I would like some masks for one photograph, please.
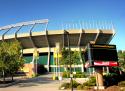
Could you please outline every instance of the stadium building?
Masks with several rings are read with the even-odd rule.
[[[61,50],[61,48],[68,48],[68,39],[70,42],[70,46],[71,50],[82,51],[82,53],[85,49],[87,44],[90,42],[97,44],[109,44],[113,37],[115,33],[114,29],[112,24],[104,25],[99,24],[95,24],[96,27],[94,28],[92,23],[90,26],[85,25],[87,24],[81,23],[80,22],[79,27],[75,27],[79,25],[77,24],[70,24],[60,25],[63,27],[57,30],[49,30],[49,23],[48,19],[42,19],[44,20],[39,20],[24,22],[19,23],[15,24],[8,25],[6,26],[0,27],[0,41],[12,41],[17,40],[20,42],[23,49],[23,55],[25,59],[25,71],[29,73],[33,66],[31,65],[32,63],[34,50],[36,49],[39,53],[39,55],[38,64],[42,64],[49,72],[53,72],[56,66],[54,63],[54,56],[55,48],[59,50]],[[82,56],[80,60],[81,64],[75,66],[77,71],[84,71],[84,67],[82,59]],[[64,70],[63,66],[61,66],[59,71],[63,71]]]

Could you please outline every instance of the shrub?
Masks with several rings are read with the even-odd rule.
[[[70,88],[70,83],[65,83],[61,84],[62,85],[58,88],[61,89],[64,88],[62,89],[66,89]]]
[[[67,78],[71,77],[70,76],[70,72],[63,72],[62,77]]]
[[[90,86],[84,86],[83,89],[86,90],[93,88]]]
[[[125,81],[122,81],[118,83],[118,86],[124,87],[125,85]]]
[[[73,77],[76,78],[86,78],[87,77],[86,73],[80,72],[76,72],[76,74],[73,74]],[[63,72],[62,77],[67,78],[71,77],[70,76],[70,72]]]
[[[71,82],[69,83],[63,83],[59,88],[59,89],[64,88],[62,89],[67,89],[71,88]],[[79,86],[80,84],[74,80],[73,81],[73,88],[77,88],[78,84]]]
[[[83,83],[84,86],[95,86],[96,84],[96,78],[95,77],[91,77],[87,82]]]
[[[117,85],[121,78],[120,75],[119,75],[115,73],[111,73],[107,74],[103,76],[104,80],[105,87],[106,86],[108,86]],[[120,79],[117,79],[118,78]]]
[[[73,88],[75,88],[79,85],[81,85],[79,83],[74,80],[73,81]],[[71,86],[71,83],[70,84]]]
[[[86,73],[82,73],[81,78],[86,78],[87,77]]]
[[[81,84],[77,86],[77,90],[83,90],[84,86]]]
[[[86,90],[91,89],[91,86],[85,86],[80,84],[80,85],[77,86],[77,90]]]
[[[76,78],[86,78],[87,76],[85,72],[84,73],[82,72],[78,72],[73,76]]]

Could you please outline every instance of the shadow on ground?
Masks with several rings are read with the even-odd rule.
[[[24,79],[24,80],[19,81],[19,83],[14,85],[14,86],[23,87],[37,86],[39,85],[51,83],[55,82],[57,81],[53,81],[52,78],[52,74],[45,74],[47,75],[42,75],[37,77]]]

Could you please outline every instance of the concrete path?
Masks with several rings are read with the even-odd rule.
[[[42,75],[38,77],[34,78],[32,78],[21,80],[22,81],[12,86],[4,88],[0,88],[0,91],[61,91],[58,89],[61,83],[60,81],[53,81],[52,78],[52,74],[48,74],[46,75]]]
[[[52,74],[45,74],[47,75],[42,75],[38,77],[34,78],[29,78],[27,79],[23,78],[23,80],[22,80],[18,83],[12,86],[4,88],[0,88],[0,91],[70,91],[72,90],[60,90],[58,89],[61,84],[61,83],[65,82],[69,82],[70,80],[71,79],[67,79],[60,81],[57,80],[53,81],[52,78]],[[78,90],[74,90],[72,91],[77,91]]]

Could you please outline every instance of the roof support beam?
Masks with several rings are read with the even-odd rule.
[[[45,35],[46,41],[48,45],[49,48],[50,46],[48,36],[48,32],[47,30]]]
[[[48,36],[48,31],[46,29],[45,33],[46,31],[46,35],[45,35],[48,46],[48,56],[47,65],[47,69],[49,73],[49,71],[50,59],[50,46]]]
[[[2,36],[2,41],[4,41],[4,37],[6,33],[12,29],[12,27],[7,30],[6,31]]]
[[[95,37],[94,42],[95,44],[100,34],[100,30],[98,28],[97,31],[97,35]]]
[[[79,37],[78,45],[79,47],[81,43],[82,33],[83,33],[82,30],[83,29],[81,29]]]
[[[36,48],[36,46],[32,38],[32,31],[36,24],[33,24],[33,25],[30,30],[30,37],[29,38],[31,42],[33,47]]]
[[[19,29],[17,29],[17,31],[15,33],[15,39],[17,39],[17,34],[24,25],[22,25],[22,27],[21,25]]]
[[[24,25],[23,25],[19,27],[20,28],[16,30],[18,31],[15,32],[15,40],[18,40],[19,41],[17,37],[17,34],[19,31]],[[23,48],[22,43],[20,41],[20,44],[23,50]]]
[[[68,37],[67,36],[70,36],[68,35],[69,33],[68,31],[64,30],[64,37],[63,37],[63,42],[64,44],[63,44],[65,48],[66,44],[68,48]],[[70,37],[69,37],[69,40],[70,40]],[[66,41],[67,40],[67,41]],[[65,43],[66,42],[66,43]]]
[[[107,44],[109,44],[114,36],[115,36],[115,30],[113,24],[112,26],[113,34],[107,42]]]
[[[64,29],[62,37],[63,43],[63,48],[65,48],[65,33],[66,31]]]

